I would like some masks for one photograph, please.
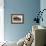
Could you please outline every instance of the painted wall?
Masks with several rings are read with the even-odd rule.
[[[0,42],[3,42],[4,40],[4,2],[3,1],[5,0],[0,0]]]
[[[30,30],[31,32],[32,26],[33,25],[37,24],[34,22],[33,21],[34,17],[38,16],[36,14],[34,14],[40,10],[40,0],[5,0],[4,3],[5,6],[4,9],[5,7],[4,12],[4,22],[5,26],[4,24],[5,28],[4,30],[5,32],[4,36],[5,34],[5,40],[10,41],[17,41],[21,38],[25,36]],[[13,14],[14,12],[15,14],[18,13],[24,14],[24,24],[11,24],[11,14]]]
[[[40,21],[40,25],[45,26],[46,28],[46,10],[45,10],[42,16],[43,17],[43,21],[44,22]],[[41,0],[40,3],[40,10],[43,11],[41,10],[46,9],[46,0]],[[45,43],[46,45],[46,41],[45,39]]]
[[[45,26],[46,26],[46,10],[43,12],[42,18],[43,16],[43,23],[41,20],[40,25]],[[44,9],[46,9],[46,4],[46,0],[41,0],[40,3],[40,7],[41,11]]]

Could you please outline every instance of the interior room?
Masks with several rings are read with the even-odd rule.
[[[0,0],[0,46],[46,46],[46,5],[45,7],[46,3],[46,0]]]

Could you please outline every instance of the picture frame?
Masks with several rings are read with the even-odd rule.
[[[11,23],[14,24],[23,24],[24,22],[24,14],[11,14]]]

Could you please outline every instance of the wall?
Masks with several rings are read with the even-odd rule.
[[[4,2],[3,1],[5,0],[0,0],[0,42],[3,42],[4,40]]]
[[[43,12],[42,18],[43,16],[43,21],[44,22],[40,21],[40,25],[45,26],[46,28],[46,10]],[[44,9],[46,9],[46,4],[46,0],[41,0],[40,3],[40,7],[41,11]]]
[[[43,17],[43,21],[44,22],[40,21],[40,25],[44,26],[45,28],[46,26],[46,12],[45,10],[42,16]],[[46,9],[46,0],[41,0],[40,3],[40,10]],[[45,39],[45,43],[46,45],[46,41]]]
[[[4,9],[5,7],[4,12],[4,28],[5,26],[4,31],[5,35],[4,33],[5,37],[5,40],[10,41],[17,41],[21,38],[25,36],[30,30],[31,32],[32,26],[33,25],[37,23],[33,22],[34,17],[38,16],[36,14],[34,14],[40,10],[40,0],[4,0]],[[13,14],[13,13],[17,14],[15,13],[20,13],[24,14],[24,24],[11,24],[11,14]]]

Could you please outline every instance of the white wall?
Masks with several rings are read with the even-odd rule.
[[[3,9],[4,5],[4,0],[0,0],[0,42],[4,41],[4,7]]]

